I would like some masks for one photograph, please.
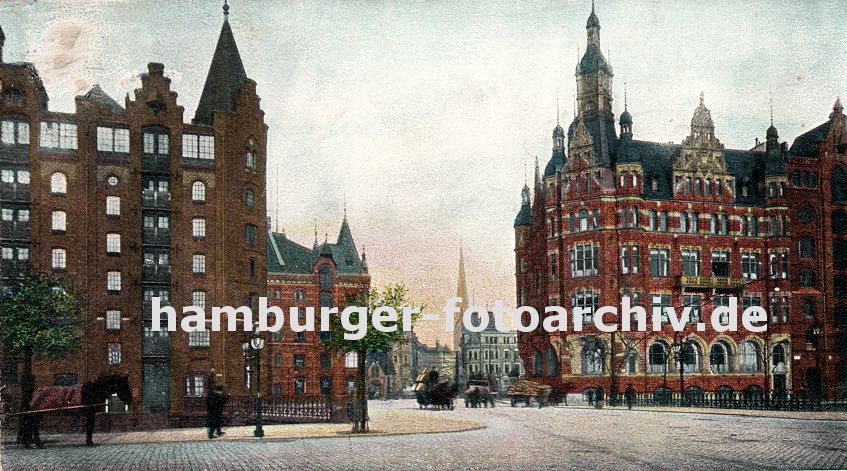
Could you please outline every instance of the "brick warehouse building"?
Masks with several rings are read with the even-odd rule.
[[[690,134],[678,145],[634,140],[633,118],[625,107],[616,126],[612,105],[612,68],[600,51],[600,22],[593,9],[587,23],[587,49],[576,67],[577,109],[567,132],[558,124],[554,130],[552,155],[542,174],[537,164],[534,191],[524,185],[521,208],[515,220],[516,296],[518,305],[545,306],[581,307],[620,306],[622,295],[629,295],[649,313],[654,306],[691,306],[707,317],[715,306],[727,305],[729,295],[739,296],[739,309],[760,304],[768,313],[768,333],[698,331],[690,325],[677,343],[669,325],[661,333],[600,333],[591,325],[582,332],[548,334],[542,330],[519,335],[520,352],[529,376],[551,383],[571,383],[573,392],[622,391],[630,385],[640,393],[679,391],[677,354],[682,360],[686,394],[743,392],[748,397],[762,394],[837,397],[847,396],[847,166],[845,118],[839,101],[825,123],[797,137],[791,147],[781,142],[773,124],[766,130],[766,140],[749,150],[726,149],[720,142],[702,95],[691,120]]]
[[[183,416],[189,396],[203,396],[212,380],[224,385],[231,395],[245,395],[245,366],[241,333],[155,333],[150,330],[150,298],[160,296],[174,306],[258,305],[257,298],[266,291],[265,169],[267,128],[254,81],[247,77],[224,8],[225,18],[197,110],[189,124],[161,64],[150,63],[139,88],[120,105],[96,86],[84,96],[77,96],[75,114],[49,111],[47,94],[33,64],[0,61],[2,100],[0,104],[0,200],[2,219],[0,274],[4,283],[22,275],[27,266],[61,276],[80,288],[86,300],[85,330],[80,352],[67,360],[35,365],[37,385],[70,384],[91,380],[108,372],[128,375],[135,399],[131,411]]]
[[[356,353],[338,354],[325,349],[321,341],[327,333],[317,331],[296,333],[289,328],[289,308],[298,307],[302,315],[306,306],[315,307],[315,329],[320,330],[320,307],[344,306],[346,300],[370,289],[370,277],[364,252],[359,256],[345,214],[336,243],[318,243],[317,233],[311,249],[291,240],[283,233],[269,233],[267,248],[268,272],[268,304],[282,307],[286,320],[280,333],[271,337],[272,372],[273,394],[277,396],[296,397],[329,397],[336,399],[346,397],[356,377],[358,361]]]

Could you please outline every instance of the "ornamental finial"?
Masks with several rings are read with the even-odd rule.
[[[228,19],[229,11],[230,8],[227,0],[224,0],[223,11],[223,12],[225,16],[225,20]]]

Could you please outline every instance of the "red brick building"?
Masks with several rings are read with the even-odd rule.
[[[97,86],[77,98],[74,114],[48,110],[48,95],[33,64],[0,60],[0,204],[2,211],[0,283],[8,284],[30,267],[66,278],[81,290],[87,302],[81,351],[70,359],[36,365],[37,385],[70,384],[91,380],[106,372],[127,374],[136,399],[131,411],[176,416],[184,414],[187,398],[204,396],[215,371],[215,380],[233,395],[246,395],[241,333],[152,333],[150,299],[157,295],[174,306],[226,306],[255,305],[266,289],[265,170],[267,129],[254,82],[246,76],[225,8],[225,17],[197,111],[189,122],[162,64],[150,63],[138,89],[119,104]],[[5,39],[0,31],[0,52]],[[6,381],[16,379],[13,370]]]
[[[545,306],[582,307],[619,306],[625,294],[650,313],[653,306],[692,307],[706,322],[714,307],[728,304],[730,295],[739,297],[739,309],[758,304],[768,312],[768,333],[699,331],[691,324],[677,343],[669,324],[661,332],[599,333],[587,315],[585,331],[549,334],[541,330],[519,335],[520,351],[529,376],[552,383],[569,382],[579,391],[622,391],[630,385],[638,392],[679,391],[678,371],[681,358],[685,392],[696,396],[704,391],[742,392],[755,397],[768,393],[834,397],[847,395],[847,219],[847,167],[845,119],[838,101],[825,123],[796,138],[790,149],[771,124],[764,142],[747,151],[724,148],[702,95],[691,119],[690,133],[678,145],[635,140],[636,127],[626,105],[617,124],[612,105],[612,68],[600,50],[600,23],[593,9],[587,23],[587,49],[576,67],[577,111],[566,133],[560,125],[553,130],[553,153],[542,174],[537,165],[534,189],[523,187],[521,209],[515,221],[515,241],[517,304],[534,306],[542,313]]]
[[[356,380],[358,359],[354,352],[343,356],[324,349],[321,340],[326,333],[320,332],[320,307],[343,306],[347,299],[370,289],[370,277],[364,252],[359,256],[345,215],[336,243],[317,243],[317,233],[312,248],[305,247],[291,240],[283,233],[269,233],[267,248],[268,280],[268,304],[281,307],[285,315],[285,322],[282,331],[270,338],[270,352],[272,363],[272,393],[277,396],[310,397],[328,396],[334,398],[345,397]],[[290,307],[297,307],[302,316],[306,307],[315,307],[315,331],[296,333],[289,328],[289,312]]]

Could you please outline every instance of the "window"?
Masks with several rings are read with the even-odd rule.
[[[682,271],[684,276],[700,276],[700,250],[683,249],[681,254],[682,258]]]
[[[690,308],[689,313],[689,323],[695,324],[699,322],[701,318],[701,312],[702,300],[701,296],[697,295],[683,295],[682,300],[683,304],[682,306],[683,310],[686,308]]]
[[[780,322],[787,323],[789,318],[790,298],[787,296],[776,293],[771,295],[770,302],[770,309],[771,323],[775,324]]]
[[[294,368],[297,369],[304,369],[305,367],[305,356],[302,354],[295,354],[294,357]]]
[[[814,272],[808,271],[804,271],[799,274],[799,283],[800,287],[809,287],[811,288],[816,286],[816,277]]]
[[[788,274],[788,252],[782,251],[784,252],[772,252],[769,254],[770,268],[770,274],[772,277],[787,278]]]
[[[669,318],[668,317],[667,308],[671,307],[671,301],[670,294],[654,293],[651,296],[651,310],[650,314],[652,317],[652,313],[657,310],[659,311],[662,322],[668,322]]]
[[[679,359],[682,365],[682,367],[685,373],[691,373],[699,371],[700,367],[699,368],[700,351],[697,345],[690,341],[683,344],[680,348],[679,355]]]
[[[742,274],[742,278],[750,280],[755,280],[759,278],[759,253],[742,252],[741,256]]]
[[[119,292],[122,286],[121,283],[121,271],[108,271],[107,274],[107,291],[114,292]]]
[[[741,346],[741,368],[743,372],[757,372],[761,371],[761,365],[758,345],[750,341],[744,341]]]
[[[192,202],[205,202],[206,196],[206,187],[203,182],[198,180],[192,184]]]
[[[105,321],[107,330],[119,330],[121,326],[121,310],[107,310],[106,315]]]
[[[332,383],[330,377],[320,377],[320,393],[323,395],[330,395],[332,391]]]
[[[77,149],[77,127],[75,124],[52,122],[41,122],[40,127],[40,146],[43,148],[48,148],[69,150],[73,150]]]
[[[129,130],[124,128],[117,128],[98,126],[97,129],[97,151],[104,152],[127,153],[129,152]]]
[[[585,375],[601,375],[604,371],[604,361],[605,357],[604,352],[604,344],[598,339],[594,338],[590,338],[584,342],[582,350],[582,373]],[[537,370],[535,372],[536,376],[541,376],[541,372]]]
[[[662,232],[667,232],[668,230],[668,213],[664,211],[660,213],[659,214],[659,226],[658,230]]]
[[[804,237],[799,240],[798,244],[799,248],[799,254],[800,258],[805,258],[807,259],[815,257],[815,245],[814,240],[810,237]]]
[[[190,397],[203,397],[206,395],[207,383],[207,379],[205,375],[197,374],[192,374],[186,377],[186,395]]]
[[[52,250],[51,265],[54,270],[61,270],[66,268],[66,249],[56,248]]]
[[[622,274],[638,274],[639,268],[639,246],[622,246],[620,255],[621,261],[621,270]]]
[[[55,195],[62,195],[66,194],[67,190],[67,180],[66,175],[60,172],[56,172],[51,175],[51,193]]]
[[[710,217],[710,233],[713,234],[718,234],[719,232],[719,228],[718,215],[714,214],[713,213]]]
[[[684,233],[688,232],[688,215],[685,213],[680,213],[679,218],[679,232]]]
[[[106,250],[107,254],[119,254],[121,251],[121,238],[120,234],[114,233],[107,233],[106,236]]]
[[[206,234],[206,222],[205,218],[197,217],[192,219],[192,238],[205,238]]]
[[[183,134],[183,140],[182,157],[185,159],[193,159],[214,160],[215,155],[214,150],[214,137],[212,136],[189,134]]]
[[[699,214],[695,213],[691,213],[691,222],[689,230],[689,233],[695,234],[699,232],[700,230],[699,226],[700,222]]]
[[[146,154],[152,154],[167,155],[169,150],[169,136],[166,131],[148,131],[143,133],[143,152]]]
[[[3,120],[0,126],[0,141],[4,144],[29,144],[29,134],[30,132],[29,123],[7,120]]]
[[[648,356],[648,372],[653,374],[660,373],[665,373],[667,370],[667,364],[668,356],[666,344],[660,342],[656,342],[650,346]]]
[[[588,212],[585,210],[580,210],[578,214],[579,214],[579,229],[580,231],[584,231],[588,230]]]
[[[207,330],[201,330],[203,331],[188,332],[188,341],[189,347],[202,348],[208,348],[210,345],[210,332]]]
[[[248,149],[245,154],[245,164],[247,169],[250,170],[255,170],[255,156],[253,151],[249,149]]]
[[[245,244],[250,247],[255,247],[257,243],[257,229],[255,225],[246,224],[245,227]]]
[[[725,344],[721,342],[717,342],[711,346],[709,358],[710,362],[710,371],[713,373],[723,373],[729,371],[728,350]]]
[[[669,261],[668,259],[669,249],[650,249],[650,270],[651,276],[658,277],[665,277],[669,276]]]
[[[777,366],[781,364],[784,365],[786,361],[786,355],[784,347],[781,345],[777,345],[773,348],[771,360],[772,365]]]
[[[121,344],[119,343],[109,342],[107,348],[107,354],[108,364],[111,366],[119,365],[121,362]]]
[[[749,225],[750,229],[749,231],[751,236],[755,237],[759,235],[758,232],[758,218],[755,217],[751,217],[749,221]]]
[[[294,302],[298,303],[302,303],[305,302],[305,291],[302,289],[296,289],[294,290],[293,291],[293,298]],[[278,296],[277,299],[279,299]]]
[[[719,234],[723,235],[727,235],[729,231],[729,223],[728,216],[725,214],[721,214],[719,217]]]
[[[713,310],[722,307],[729,307],[729,296],[725,295],[713,295],[712,298],[713,306]],[[722,313],[719,317],[719,323],[722,325],[726,325],[729,321],[727,313]]]
[[[247,208],[249,209],[253,209],[254,205],[254,194],[252,190],[251,189],[247,189],[245,193],[245,203]]]
[[[572,311],[578,308],[588,309],[588,312],[583,314],[583,321],[586,323],[592,322],[594,312],[597,308],[599,303],[599,295],[591,291],[583,291],[581,290],[574,293],[571,298],[571,305]]]
[[[52,231],[61,232],[66,231],[67,226],[66,222],[67,217],[66,212],[62,211],[53,211],[51,217],[51,225]]]
[[[345,354],[345,368],[356,368],[358,365],[358,352],[349,352]]]
[[[595,276],[598,274],[599,260],[599,246],[591,245],[578,245],[570,249],[571,271],[571,276],[576,277]]]
[[[730,253],[726,251],[712,251],[711,255],[712,257],[712,276],[717,277],[730,277]]]
[[[294,380],[294,385],[295,395],[301,396],[300,395],[305,395],[305,379],[300,377],[299,377]]]
[[[327,352],[322,352],[320,355],[320,368],[323,369],[330,369],[332,363],[330,354]]]
[[[654,231],[657,229],[657,215],[656,211],[651,210],[649,213],[649,227],[648,225],[649,230]]]
[[[118,185],[119,181],[119,179],[114,175],[112,175],[107,178],[107,183],[108,185],[113,187]]]
[[[194,254],[192,258],[192,272],[195,274],[205,274],[206,270],[206,258],[204,254]]]
[[[106,196],[106,215],[114,217],[120,216],[121,204],[120,206],[121,201],[120,197],[114,196]]]
[[[192,306],[202,308],[200,309],[205,309],[206,301],[206,293],[203,291],[192,291]]]

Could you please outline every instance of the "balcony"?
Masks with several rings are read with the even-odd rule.
[[[170,282],[170,270],[169,266],[144,266],[142,272],[142,282],[165,283]]]
[[[735,291],[747,284],[747,280],[728,277],[708,276],[680,276],[680,284],[683,288],[707,290],[724,290]]]
[[[161,228],[144,228],[142,231],[142,243],[148,245],[170,245],[170,233],[169,229]]]
[[[23,202],[28,202],[30,195],[30,187],[28,184],[14,183],[0,183],[0,200]]]
[[[147,190],[143,190],[142,195],[142,208],[170,208],[170,192],[163,192]]]

